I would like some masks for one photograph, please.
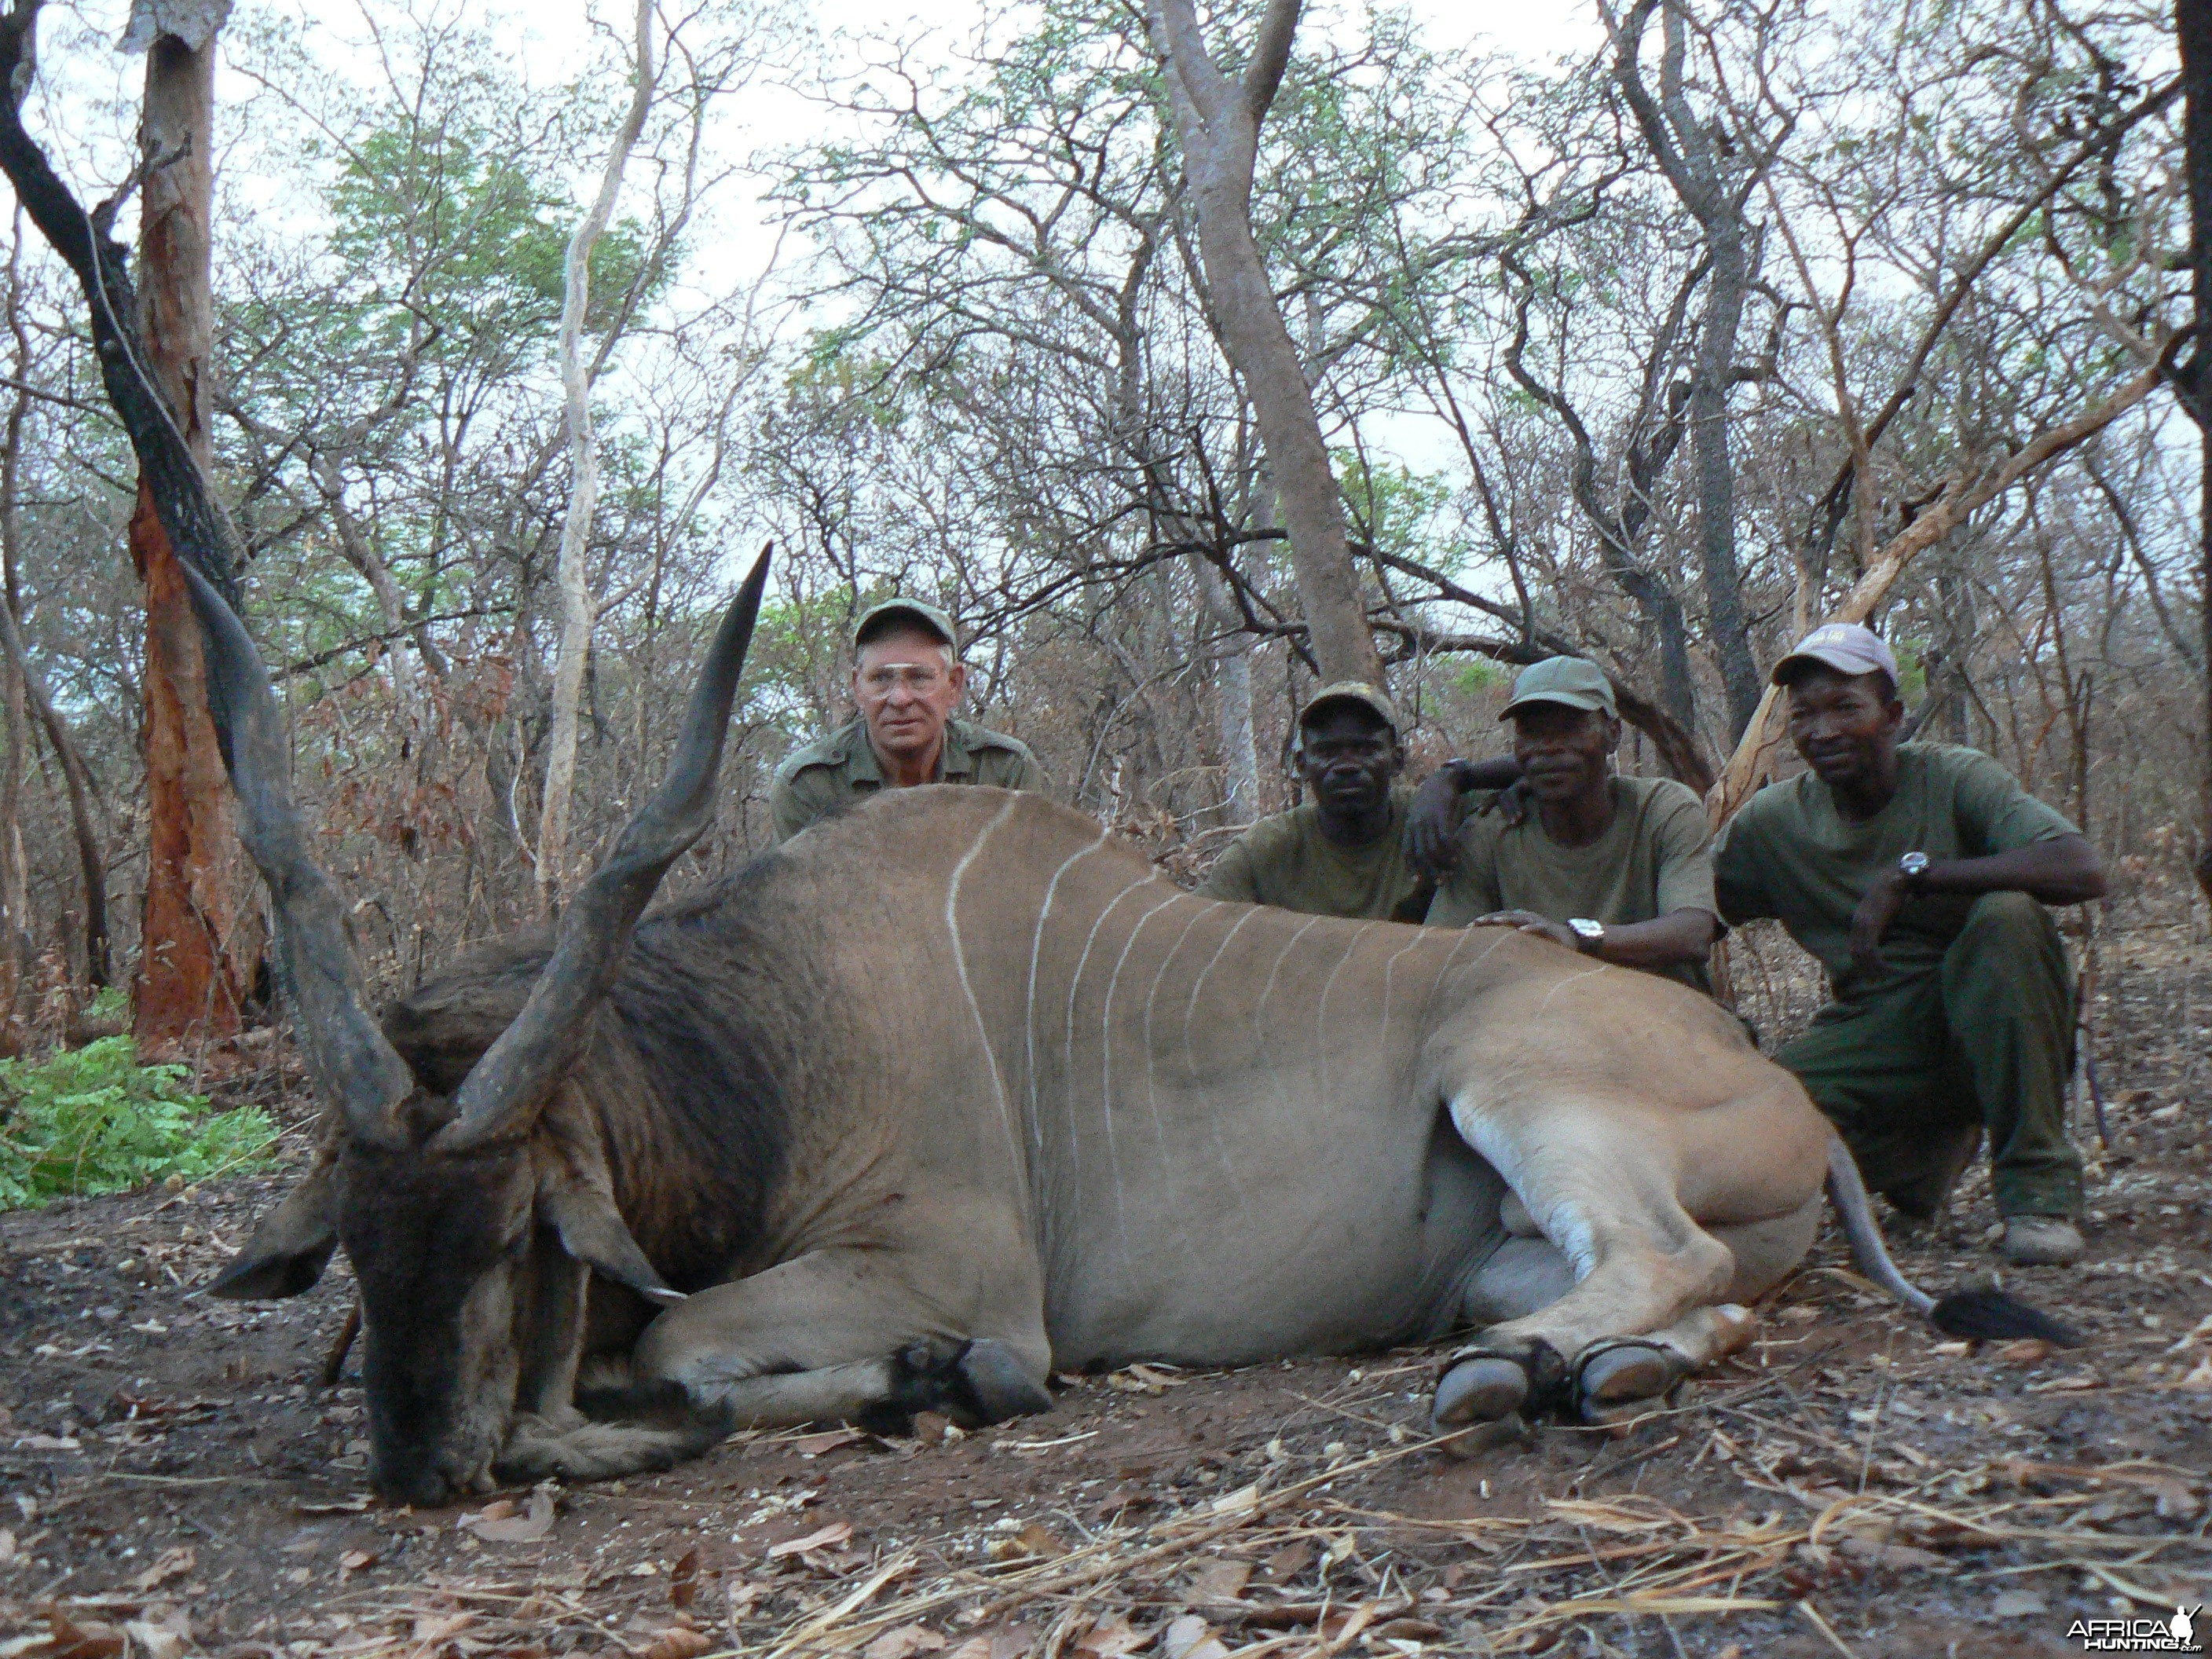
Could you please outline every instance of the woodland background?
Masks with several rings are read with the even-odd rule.
[[[1243,822],[1292,800],[1283,744],[1316,668],[1249,391],[1219,345],[1177,131],[1143,11],[1104,0],[988,9],[973,27],[836,41],[773,0],[644,5],[649,75],[628,12],[598,18],[572,82],[530,86],[481,8],[372,0],[326,21],[242,5],[221,32],[205,453],[242,544],[245,609],[289,707],[299,782],[378,989],[403,990],[464,945],[555,908],[658,774],[702,640],[745,560],[773,538],[778,575],[749,672],[719,826],[675,880],[711,879],[767,843],[766,787],[788,750],[847,717],[845,632],[856,607],[896,590],[946,604],[970,634],[974,715],[1030,743],[1066,799],[1193,872]],[[1600,47],[1546,63],[1437,45],[1409,13],[1345,3],[1309,8],[1260,138],[1251,223],[1329,446],[1364,603],[1418,760],[1490,751],[1514,665],[1565,647],[1597,656],[1638,699],[1626,764],[1711,784],[1753,717],[1766,665],[1938,511],[1960,520],[1902,564],[1874,616],[1898,649],[1921,731],[1986,748],[2084,824],[2134,896],[2185,902],[2207,764],[2196,427],[2159,374],[2189,316],[2191,245],[2179,64],[2167,9],[2091,0],[1592,0]],[[0,1005],[16,1044],[207,932],[216,963],[189,1019],[141,1006],[141,1047],[221,1035],[255,1011],[260,902],[249,866],[222,850],[220,794],[155,799],[146,596],[125,543],[137,491],[130,448],[101,394],[76,287],[18,216],[0,298],[0,573],[23,651],[0,669]],[[113,76],[121,5],[49,15],[26,121],[88,202],[123,183],[135,157],[136,86]],[[733,155],[720,136],[732,106],[773,83],[812,100],[834,139]],[[205,833],[185,907],[141,937],[167,811]],[[733,278],[714,215],[763,199],[788,234],[766,276]],[[631,127],[635,132],[582,289],[563,262]],[[588,395],[598,499],[580,514],[571,405]],[[1214,57],[1235,68],[1258,5],[1206,22]],[[547,779],[573,741],[572,805],[548,831]]]

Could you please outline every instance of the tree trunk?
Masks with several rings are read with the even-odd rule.
[[[1613,28],[1614,77],[1652,155],[1681,205],[1698,223],[1710,269],[1691,381],[1689,414],[1699,519],[1698,553],[1709,628],[1729,707],[1730,738],[1740,738],[1759,707],[1763,687],[1748,636],[1735,549],[1732,465],[1726,403],[1735,375],[1735,343],[1752,276],[1741,181],[1730,176],[1711,135],[1690,106],[1684,70],[1686,48],[1679,0],[1640,0]],[[1662,47],[1659,95],[1655,99],[1644,79],[1639,60],[1644,29],[1653,9],[1662,9]]]
[[[1749,279],[1741,214],[1727,210],[1707,232],[1713,262],[1693,373],[1690,404],[1691,433],[1698,485],[1700,571],[1708,621],[1729,710],[1730,738],[1741,736],[1755,712],[1763,691],[1744,614],[1735,535],[1732,457],[1727,404],[1738,331]]]
[[[1217,721],[1224,769],[1223,823],[1242,826],[1251,823],[1257,814],[1260,788],[1249,664],[1249,641],[1241,632],[1242,621],[1220,573],[1202,556],[1194,556],[1193,566],[1210,627],[1223,637],[1215,652]]]
[[[2191,251],[2193,339],[2186,364],[2176,378],[2184,408],[2200,431],[2200,623],[2203,641],[2205,772],[2199,805],[2203,842],[2195,874],[2209,901],[2212,899],[2212,0],[2177,0],[2177,25],[2185,90],[2185,143],[2191,230]]]
[[[4,720],[5,752],[0,758],[0,1050],[12,1055],[18,1049],[17,1018],[24,978],[33,958],[27,890],[27,868],[20,825],[29,739],[22,676],[11,658],[0,673],[0,720]],[[9,406],[0,456],[0,602],[14,617],[18,612],[16,570],[17,510],[23,430],[30,411],[32,365],[28,336],[22,319],[22,222],[19,207],[11,240],[6,290],[7,320],[13,346],[16,392]]]
[[[237,844],[227,778],[207,705],[199,629],[172,548],[143,475],[129,547],[145,589],[148,619],[144,686],[149,843],[140,961],[133,994],[135,1033],[142,1044],[159,1048],[236,1030],[258,933],[240,915]],[[173,33],[158,33],[148,46],[141,143],[151,167],[142,192],[139,325],[157,385],[192,457],[204,472],[210,460],[209,404],[212,324],[210,256],[214,38],[220,10],[200,7],[205,35],[195,45]],[[158,8],[140,0],[132,25]]]
[[[633,99],[605,165],[597,197],[567,246],[559,350],[564,391],[564,415],[572,470],[571,494],[562,527],[557,566],[560,621],[552,691],[551,726],[536,865],[541,914],[556,910],[567,890],[567,844],[583,683],[595,616],[588,586],[586,557],[599,483],[599,461],[589,408],[590,378],[581,341],[589,297],[589,256],[609,223],[629,158],[650,107],[655,87],[652,0],[638,0],[635,28],[635,77]]]
[[[1196,212],[1209,317],[1224,350],[1244,383],[1277,485],[1295,576],[1321,675],[1325,681],[1356,680],[1382,686],[1382,675],[1347,541],[1340,496],[1303,364],[1271,288],[1251,228],[1250,206],[1259,131],[1282,79],[1299,14],[1301,0],[1268,0],[1246,72],[1236,82],[1225,78],[1205,47],[1192,0],[1153,0],[1146,18],[1155,52],[1162,62],[1185,166],[1185,186]]]

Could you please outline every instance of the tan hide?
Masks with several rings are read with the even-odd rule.
[[[838,1415],[884,1394],[896,1344],[996,1338],[1027,1376],[1139,1357],[1202,1364],[1355,1349],[1487,1323],[1486,1348],[1575,1356],[1601,1339],[1670,1328],[1698,1308],[1749,1297],[1792,1267],[1813,1236],[1826,1166],[1827,1129],[1791,1077],[1759,1055],[1734,1019],[1675,982],[1592,961],[1510,929],[1447,931],[1320,918],[1195,897],[1088,819],[1030,796],[971,787],[890,792],[789,842],[744,896],[765,927],[803,939],[806,972],[820,980],[815,1062],[784,1082],[793,1112],[788,1164],[772,1209],[767,1271],[701,1291],[655,1321],[635,1354],[641,1377],[674,1377],[744,1422]],[[1500,1218],[1507,1181],[1522,1201]]]

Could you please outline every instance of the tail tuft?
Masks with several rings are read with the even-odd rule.
[[[1948,1336],[1976,1340],[2039,1339],[2063,1348],[2080,1346],[2081,1339],[2074,1331],[2054,1317],[2001,1291],[1972,1289],[1951,1292],[1937,1300],[1927,1316],[1936,1329]]]

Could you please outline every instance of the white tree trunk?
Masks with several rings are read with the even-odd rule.
[[[657,76],[652,41],[653,0],[639,0],[635,15],[635,83],[633,99],[607,157],[595,200],[568,241],[564,266],[564,295],[557,344],[564,390],[564,414],[572,469],[572,487],[559,550],[556,579],[561,605],[552,696],[552,720],[536,865],[541,913],[551,914],[567,891],[567,841],[574,773],[581,690],[595,616],[587,581],[586,556],[599,483],[599,463],[589,407],[590,378],[581,342],[589,296],[589,253],[609,224],[627,163],[652,104]]]

